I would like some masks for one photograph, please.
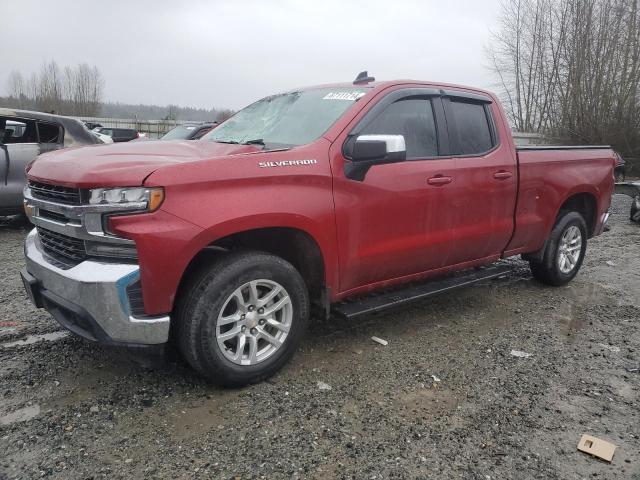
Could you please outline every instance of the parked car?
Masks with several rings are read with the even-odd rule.
[[[84,121],[83,123],[84,123],[87,128],[87,129],[92,130],[102,127],[102,126],[100,123]]]
[[[615,193],[629,196],[632,200],[630,211],[630,220],[637,223],[640,223],[640,181],[633,182],[620,182],[616,183],[615,188]]]
[[[91,130],[91,133],[97,137],[101,142],[102,143],[106,144],[110,144],[114,143],[113,139],[109,136],[98,132],[99,131],[95,131]]]
[[[159,139],[161,140],[196,140],[201,138],[215,127],[219,123],[215,122],[204,122],[206,123],[192,124],[186,124],[177,126],[170,130]]]
[[[603,233],[613,190],[614,151],[607,147],[514,147],[508,122],[496,96],[479,89],[415,81],[375,82],[365,74],[352,83],[301,89],[264,98],[240,111],[197,142],[140,142],[100,149],[78,149],[48,154],[28,171],[27,208],[36,227],[25,240],[26,267],[22,272],[26,290],[37,306],[47,309],[63,326],[83,337],[100,343],[158,348],[173,338],[187,360],[201,375],[224,385],[241,385],[262,380],[280,369],[296,350],[304,334],[312,310],[352,318],[505,274],[507,266],[490,264],[507,257],[524,255],[536,280],[555,286],[567,284],[580,271],[589,238]]]
[[[127,142],[139,138],[140,134],[134,129],[105,127],[101,127],[94,131],[98,133],[111,137],[114,143]]]
[[[14,215],[23,212],[23,190],[26,182],[25,168],[28,163],[36,159],[39,154],[72,146],[95,144],[99,142],[85,127],[81,122],[70,118],[37,112],[0,108],[0,215]]]

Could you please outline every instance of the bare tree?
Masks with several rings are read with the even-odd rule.
[[[638,10],[638,0],[505,0],[502,5],[500,28],[493,35],[488,51],[491,67],[499,81],[505,105],[514,127],[522,131],[541,132],[565,141],[587,143],[610,143],[629,154],[640,154],[640,135],[638,131],[640,115],[639,89],[640,85],[640,14]]]
[[[8,93],[10,97],[16,100],[19,108],[23,108],[23,104],[27,98],[27,85],[22,75],[19,71],[13,70],[9,75],[7,86]]]
[[[100,73],[96,66],[92,67],[85,63],[74,68],[68,67],[65,68],[65,99],[68,105],[68,109],[72,114],[82,116],[94,116],[98,114],[102,97],[104,82]]]
[[[53,61],[43,64],[38,77],[36,99],[37,104],[41,110],[52,113],[60,113],[63,99],[63,91],[62,80],[59,68],[56,62]]]

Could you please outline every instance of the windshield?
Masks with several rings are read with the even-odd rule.
[[[169,131],[159,139],[163,140],[186,139],[191,137],[197,127],[192,125],[191,126],[185,125],[187,126],[177,126]]]
[[[356,88],[323,88],[292,92],[267,97],[254,103],[243,109],[202,138],[214,142],[264,145],[265,148],[276,148],[289,147],[307,144],[317,139],[356,101],[366,93],[366,87]]]

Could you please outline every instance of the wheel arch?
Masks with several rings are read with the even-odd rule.
[[[296,226],[261,226],[253,228],[238,228],[225,231],[224,234],[210,232],[199,243],[184,270],[179,281],[178,294],[188,279],[194,271],[218,256],[232,251],[245,250],[260,251],[272,254],[282,258],[292,264],[300,273],[308,287],[311,300],[315,303],[323,305],[328,302],[330,284],[331,266],[327,264],[327,254],[316,237],[307,230]]]
[[[523,258],[530,260],[541,260],[547,247],[549,237],[554,227],[564,212],[570,211],[574,211],[582,215],[587,225],[587,232],[588,238],[593,236],[597,224],[598,208],[597,197],[596,193],[587,187],[583,189],[576,189],[565,196],[557,208],[554,216],[550,219],[549,223],[546,227],[545,239],[543,245],[536,251],[523,254]]]
[[[596,228],[598,215],[598,208],[597,193],[586,189],[575,191],[567,195],[557,210],[556,215],[549,231],[550,231],[557,222],[564,211],[574,211],[582,215],[587,225],[588,238],[593,237]]]

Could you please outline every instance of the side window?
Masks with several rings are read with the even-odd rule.
[[[55,143],[53,144],[61,143],[62,140],[61,129],[57,124],[38,122],[37,124],[39,139],[39,143]]]
[[[489,151],[494,145],[491,133],[491,129],[484,104],[462,100],[452,99],[450,103],[450,108],[457,130],[460,154],[465,155],[469,155],[480,154]]]
[[[23,143],[36,143],[36,135],[35,122],[29,120],[12,117],[0,117],[0,143],[4,144]]]
[[[398,101],[390,105],[367,125],[360,134],[380,134],[403,135],[405,139],[407,154],[407,159],[416,159],[438,156],[438,143],[433,108],[430,100],[422,98],[406,98]]]

